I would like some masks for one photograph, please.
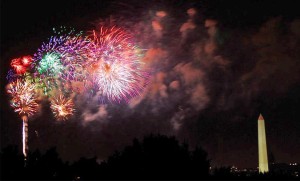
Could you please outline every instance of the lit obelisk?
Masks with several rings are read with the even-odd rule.
[[[265,127],[264,119],[260,113],[258,120],[258,142],[259,160],[259,173],[265,173],[269,171],[268,165],[267,148],[266,140]]]

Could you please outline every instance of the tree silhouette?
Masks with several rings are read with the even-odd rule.
[[[190,152],[187,145],[180,145],[178,141],[173,137],[169,137],[161,135],[151,135],[145,137],[142,142],[136,139],[133,140],[133,145],[125,147],[123,151],[114,153],[106,162],[101,165],[106,174],[104,175],[106,179],[112,178],[121,179],[196,179],[208,177],[210,163],[207,157],[207,153],[198,147],[194,152]]]
[[[59,157],[55,147],[53,147],[46,151],[46,153],[42,156],[40,156],[40,154],[38,150],[31,154],[30,155],[30,159],[28,165],[28,170],[29,174],[34,176],[35,179],[53,179],[58,178],[63,171],[63,163],[61,159]],[[34,173],[29,173],[32,172]]]
[[[22,179],[22,177],[24,174],[24,157],[18,152],[18,148],[17,146],[9,145],[1,151],[1,180],[5,180],[10,179],[15,180]]]
[[[101,178],[101,174],[100,165],[97,163],[96,158],[96,157],[89,159],[81,157],[79,161],[75,162],[72,166],[73,179],[74,178],[79,178],[83,180],[89,180],[94,179]]]
[[[64,163],[62,161],[59,157],[55,147],[48,149],[46,153],[42,155],[39,150],[33,152],[29,152],[27,158],[26,166],[24,166],[24,159],[23,155],[18,152],[18,148],[15,146],[8,146],[2,150],[1,155],[1,180],[54,180],[68,178],[72,178],[66,174],[68,170],[68,166]]]

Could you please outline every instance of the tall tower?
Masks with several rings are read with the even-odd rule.
[[[258,120],[258,142],[259,160],[259,173],[265,173],[269,171],[268,165],[267,148],[266,140],[265,127],[264,119],[260,113]]]

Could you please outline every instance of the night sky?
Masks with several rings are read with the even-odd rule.
[[[176,136],[180,141],[188,143],[191,149],[198,145],[206,150],[214,166],[234,165],[238,167],[247,167],[256,168],[258,164],[257,129],[257,118],[261,112],[265,120],[268,152],[274,156],[276,162],[300,162],[300,26],[299,10],[296,1],[270,1],[246,0],[240,1],[224,0],[186,1],[182,0],[156,1],[124,0],[103,1],[99,0],[47,0],[39,1],[1,0],[1,101],[0,105],[1,117],[1,149],[11,144],[18,145],[21,153],[22,143],[22,121],[9,105],[9,98],[5,90],[7,82],[6,77],[11,59],[25,55],[33,55],[40,45],[51,36],[52,28],[63,25],[87,32],[95,28],[100,21],[110,21],[133,32],[138,45],[146,50],[143,60],[151,70],[151,79],[143,94],[125,103],[117,104],[111,103],[99,104],[95,97],[88,101],[84,96],[75,97],[76,113],[70,120],[63,122],[56,121],[49,108],[49,102],[42,101],[42,110],[29,121],[29,150],[39,149],[44,151],[55,145],[62,160],[76,161],[81,157],[90,157],[97,156],[100,161],[105,159],[113,153],[132,143],[133,138],[142,138],[150,133]]]

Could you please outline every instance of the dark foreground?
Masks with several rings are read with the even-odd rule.
[[[125,147],[121,152],[116,152],[106,160],[100,163],[97,162],[97,158],[81,158],[73,163],[63,162],[59,157],[55,147],[48,150],[42,155],[39,150],[30,152],[24,167],[24,159],[23,155],[19,153],[17,146],[9,146],[2,150],[1,155],[1,180],[150,180],[208,180],[223,179],[236,180],[245,179],[249,180],[256,179],[268,179],[273,180],[284,179],[295,180],[300,178],[288,172],[282,171],[271,172],[263,175],[256,172],[248,173],[242,173],[232,172],[231,167],[223,167],[210,170],[210,162],[205,151],[199,147],[192,151],[189,150],[188,145],[180,145],[178,141],[173,137],[168,137],[160,135],[156,136],[151,135],[146,137],[141,141],[135,139],[132,145]]]

